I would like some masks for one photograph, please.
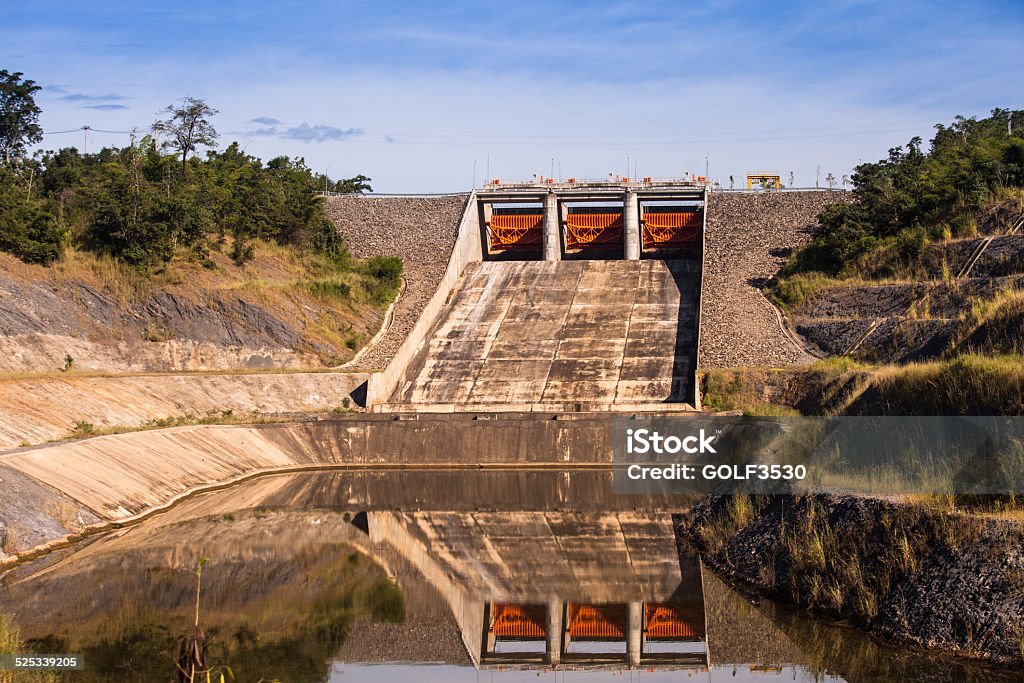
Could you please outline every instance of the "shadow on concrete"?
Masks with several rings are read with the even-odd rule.
[[[697,395],[696,376],[698,356],[700,290],[702,279],[702,265],[699,247],[686,252],[679,252],[679,257],[665,262],[680,293],[675,342],[673,352],[672,381],[671,391],[664,403],[686,403],[697,407]]]

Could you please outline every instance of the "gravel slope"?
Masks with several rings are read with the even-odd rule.
[[[781,366],[809,362],[813,358],[792,343],[781,327],[774,307],[760,291],[765,282],[776,274],[791,253],[810,239],[809,229],[815,224],[817,215],[825,205],[846,199],[849,194],[839,191],[809,191],[803,192],[728,193],[711,192],[708,199],[701,329],[701,344],[698,366],[704,368],[747,366]]]
[[[380,255],[398,256],[403,260],[406,289],[395,305],[392,325],[361,358],[357,369],[366,371],[381,370],[386,366],[416,322],[424,306],[434,293],[443,275],[454,244],[460,220],[469,194],[433,197],[365,197],[361,196],[329,197],[326,203],[326,211],[344,238],[353,254],[362,258]]]

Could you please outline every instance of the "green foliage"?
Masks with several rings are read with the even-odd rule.
[[[365,265],[365,272],[373,278],[375,285],[369,288],[370,297],[377,303],[382,303],[393,299],[401,286],[402,262],[400,258],[392,256],[376,256],[369,259]]]
[[[175,169],[177,158],[162,154],[150,136],[126,148],[106,148],[95,154],[83,155],[73,148],[46,152],[19,173],[0,167],[0,248],[28,262],[46,264],[60,258],[69,241],[84,249],[107,254],[144,271],[161,267],[181,252],[204,263],[211,248],[217,249],[230,240],[230,255],[239,266],[254,258],[254,240],[259,239],[298,247],[323,256],[338,265],[351,265],[345,245],[323,209],[323,199],[315,194],[318,180],[302,159],[278,157],[265,164],[233,143],[223,151],[208,151],[205,159],[189,157],[187,178]],[[386,283],[392,280],[388,266],[372,265],[375,277]]]
[[[222,151],[208,151],[204,160],[190,154],[214,144],[218,136],[210,120],[218,112],[201,99],[187,98],[163,110],[167,117],[154,123],[153,131],[166,137],[161,147],[149,135],[125,148],[107,148],[86,156],[71,148],[40,153],[33,159],[22,159],[26,147],[43,139],[37,120],[41,111],[32,97],[41,88],[20,74],[0,70],[0,221],[0,249],[31,263],[47,264],[60,258],[69,241],[81,248],[107,254],[142,270],[162,267],[181,249],[207,266],[210,247],[219,248],[229,236],[233,239],[231,256],[239,266],[254,258],[254,238],[308,249],[341,265],[350,260],[344,243],[325,213],[317,191],[329,188],[341,192],[371,192],[370,179],[362,175],[336,181],[310,171],[303,158],[276,157],[264,165],[260,159],[245,154],[235,142]],[[396,278],[386,266],[374,266],[384,292]]]
[[[47,203],[32,196],[30,187],[10,170],[0,167],[0,250],[11,253],[29,263],[48,264],[62,256],[68,235],[49,210]]]
[[[187,175],[187,156],[199,146],[213,146],[218,136],[210,120],[218,111],[210,107],[204,100],[190,97],[184,97],[180,106],[169,105],[162,111],[167,115],[167,119],[159,120],[152,126],[154,132],[166,134],[169,138],[162,144],[166,148],[171,149],[181,156],[182,172],[183,177]]]
[[[4,69],[0,71],[0,157],[5,165],[9,165],[15,160],[23,156],[27,146],[37,143],[42,139],[42,130],[37,121],[42,110],[34,102],[34,94],[42,89],[34,81],[22,78],[23,74],[19,72],[11,73]]]
[[[345,193],[354,193],[361,194],[365,192],[372,192],[372,188],[370,184],[371,179],[364,175],[360,174],[352,178],[339,180],[334,183],[332,188],[334,192]]]
[[[1019,121],[1024,120],[1024,112],[995,109],[990,117],[980,120],[958,117],[950,127],[938,124],[929,151],[921,151],[922,140],[916,136],[904,147],[891,148],[887,159],[859,165],[852,175],[855,202],[828,206],[821,214],[812,242],[797,254],[785,270],[786,275],[814,271],[833,275],[863,270],[861,259],[872,251],[884,248],[892,249],[892,259],[883,259],[876,276],[888,276],[901,267],[916,262],[929,237],[966,236],[976,231],[976,215],[992,197],[1004,188],[1024,186],[1024,141],[1020,125],[1010,136],[1007,123],[1010,116]]]

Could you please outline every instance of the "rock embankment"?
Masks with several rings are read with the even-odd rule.
[[[1019,668],[1024,662],[1024,551],[1024,527],[1018,522],[943,512],[915,505],[862,497],[821,493],[797,496],[710,496],[695,507],[681,522],[681,531],[702,547],[704,561],[720,573],[774,596],[852,623],[897,644],[910,644]]]
[[[387,330],[361,358],[358,364],[360,370],[381,370],[386,366],[415,324],[424,306],[433,295],[444,274],[455,240],[468,195],[452,195],[432,197],[374,197],[352,196],[327,198],[326,209],[353,254],[361,258],[376,256],[397,256],[402,259],[405,290],[394,307],[392,322]]]
[[[838,191],[806,191],[808,192],[710,193],[707,205],[707,220],[701,313],[701,344],[698,366],[704,368],[747,366],[784,366],[810,361],[811,357],[791,340],[781,326],[777,311],[760,290],[780,269],[793,251],[809,241],[811,228],[816,224],[817,215],[828,204],[847,200],[849,193]]]

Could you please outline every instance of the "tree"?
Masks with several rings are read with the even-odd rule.
[[[341,179],[335,182],[334,187],[334,192],[360,194],[373,191],[370,184],[371,178],[361,174],[354,177],[346,179]]]
[[[10,165],[12,160],[23,156],[28,145],[42,141],[42,130],[37,121],[42,110],[35,103],[33,95],[41,89],[34,81],[22,78],[23,74],[19,72],[10,73],[6,70],[0,70],[0,152],[6,165]]]
[[[219,112],[211,107],[203,100],[186,96],[182,101],[181,106],[168,105],[162,112],[169,115],[168,118],[155,122],[152,127],[154,132],[167,134],[171,137],[163,143],[164,147],[175,150],[181,156],[182,178],[186,176],[188,154],[196,150],[198,146],[211,146],[215,144],[218,135],[209,119]]]

